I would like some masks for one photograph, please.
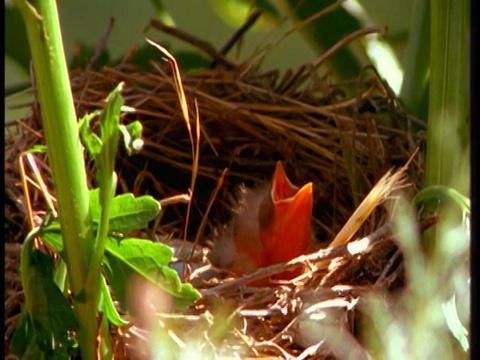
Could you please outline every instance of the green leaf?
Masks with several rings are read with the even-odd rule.
[[[49,225],[40,229],[39,236],[53,249],[58,253],[61,253],[63,249],[62,234],[61,235],[60,225],[58,221],[54,221]]]
[[[47,147],[44,145],[37,144],[30,148],[29,151],[31,153],[46,153],[47,151]]]
[[[101,112],[99,121],[101,130],[101,137],[103,145],[102,148],[102,154],[98,162],[99,172],[105,172],[105,176],[110,176],[113,171],[115,156],[118,147],[119,133],[119,129],[118,129],[121,111],[121,108],[124,102],[121,94],[124,84],[122,81],[109,95],[107,99],[107,104]]]
[[[61,336],[69,330],[76,329],[78,326],[75,316],[68,300],[56,285],[53,279],[53,259],[39,251],[32,252],[32,262],[29,267],[29,273],[26,277],[29,290],[33,295],[28,297],[28,302],[27,307],[32,320],[38,322],[45,329],[47,329],[57,336]]]
[[[459,318],[457,308],[455,294],[450,299],[450,300],[442,304],[442,310],[447,323],[447,325],[452,334],[457,340],[460,344],[463,350],[466,352],[469,350],[468,330],[464,327]]]
[[[114,359],[113,353],[114,353],[109,325],[109,320],[107,317],[103,316],[100,323],[100,331],[102,335],[98,347],[99,359]]]
[[[139,121],[134,121],[126,126],[120,124],[119,129],[123,136],[125,148],[129,156],[136,152],[140,151],[143,146],[142,134],[143,128]]]
[[[450,202],[457,205],[465,216],[470,214],[470,199],[451,187],[440,185],[433,186],[430,186],[423,189],[416,194],[414,201],[417,207],[423,205],[428,211],[428,213],[433,213],[440,206],[445,206],[446,202]]]
[[[84,143],[90,156],[94,157],[94,158],[100,154],[102,146],[102,140],[94,133],[92,131],[90,127],[90,121],[100,114],[99,110],[94,111],[94,112],[87,114],[80,119],[78,124],[81,135]]]
[[[84,116],[79,122],[79,128],[86,147],[89,153],[94,159],[98,168],[96,176],[97,180],[101,187],[104,182],[111,177],[114,170],[115,155],[117,150],[119,137],[119,122],[123,100],[121,93],[123,87],[123,83],[119,83],[115,89],[110,93],[107,99],[107,103],[104,109],[95,111]],[[94,133],[90,126],[90,122],[97,116],[99,116],[100,130],[100,136]]]
[[[149,221],[152,221],[158,214],[160,210],[160,203],[150,196],[145,196],[135,197],[131,192],[114,197],[111,204],[109,224],[109,233],[116,232],[123,233],[127,233],[133,230],[146,228]],[[93,222],[99,224],[100,218],[99,189],[90,190],[90,199],[92,218]]]
[[[142,137],[143,127],[141,123],[137,120],[138,121],[134,121],[126,126],[128,131],[131,135],[133,139],[140,138]]]
[[[127,325],[129,323],[124,320],[121,317],[117,312],[107,286],[104,276],[102,274],[101,279],[101,288],[103,299],[102,310],[105,314],[111,323],[119,327]],[[63,259],[62,246],[62,236],[60,232],[60,228],[58,223],[53,223],[48,227],[41,230],[40,235],[45,242],[52,248],[60,254]]]
[[[116,326],[120,327],[128,325],[128,322],[123,319],[117,311],[113,302],[104,276],[102,274],[101,279],[101,288],[103,300],[102,306],[102,310],[107,317],[110,322]]]
[[[128,280],[132,275],[136,274],[143,277],[167,292],[174,297],[177,308],[182,309],[198,299],[200,295],[190,284],[182,284],[176,271],[167,266],[172,261],[173,253],[172,249],[161,243],[155,243],[148,240],[129,238],[118,240],[117,238],[107,237],[105,256],[103,262],[110,285],[113,290],[123,309],[125,310],[125,291]],[[48,226],[42,229],[39,235],[53,248],[60,252],[62,248],[61,235],[58,223],[54,222]]]
[[[67,340],[64,345],[52,349],[52,340],[47,330],[33,325],[27,312],[23,311],[20,320],[20,322],[15,331],[10,348],[11,353],[16,355],[23,360],[33,360],[46,359],[51,360],[55,359],[62,360],[67,360],[75,357],[78,352],[78,347],[73,340]],[[22,343],[18,342],[20,341],[25,341]]]
[[[69,331],[78,329],[78,324],[72,308],[68,300],[55,283],[53,276],[53,259],[41,252],[32,248],[33,239],[29,236],[24,243],[21,260],[22,284],[24,288],[27,319],[23,324],[16,341],[16,347],[19,352],[24,351],[23,358],[38,358],[39,352],[43,352],[45,356],[54,353],[53,358],[66,359],[71,350],[72,340]],[[21,337],[29,336],[33,333],[35,344],[30,339],[26,340]]]
[[[133,230],[140,229],[147,227],[149,221],[152,221],[158,214],[160,210],[160,203],[152,197],[148,195],[138,197],[134,197],[132,193],[128,193],[114,197],[112,201],[109,224],[109,232],[127,233]],[[47,226],[41,228],[39,234],[56,252],[61,252],[63,247],[60,229],[60,225],[58,221],[54,221]],[[99,189],[90,190],[90,199],[92,219],[95,224],[99,224],[100,218]]]
[[[15,330],[12,336],[10,346],[10,352],[22,358],[27,348],[32,345],[34,334],[32,330],[31,324],[29,320],[28,314],[24,309],[21,314],[20,319]]]
[[[107,96],[107,104],[101,112],[99,117],[101,146],[98,154],[94,155],[94,159],[97,167],[97,171],[95,175],[99,186],[99,220],[93,248],[93,253],[89,261],[88,270],[85,280],[82,286],[84,294],[99,294],[101,289],[100,282],[100,273],[105,251],[105,245],[109,230],[109,222],[112,202],[116,188],[117,178],[114,168],[115,160],[115,156],[118,148],[119,136],[119,122],[123,100],[121,93],[124,83],[120,82],[112,92]],[[94,207],[89,200],[90,208],[90,216]],[[102,341],[109,341],[108,337],[104,337]]]
[[[146,240],[130,238],[119,241],[114,238],[108,238],[107,243],[106,260],[105,267],[110,284],[124,309],[125,305],[126,286],[130,277],[135,274],[141,276],[173,296],[175,301],[176,308],[184,308],[199,298],[200,294],[189,284],[182,284],[175,270],[171,269],[166,265],[172,260],[173,254],[172,249],[165,245],[160,243],[156,243]]]

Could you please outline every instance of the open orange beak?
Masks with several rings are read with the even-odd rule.
[[[300,188],[292,184],[286,175],[282,163],[278,160],[272,181],[271,196],[272,206],[269,217],[266,221],[260,221],[260,237],[269,263],[272,264],[290,260],[307,252],[309,248],[311,239],[311,226],[313,202],[313,189],[311,181]]]

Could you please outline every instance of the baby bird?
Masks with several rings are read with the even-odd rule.
[[[307,253],[312,246],[311,226],[313,202],[313,190],[311,181],[300,188],[292,184],[286,175],[282,163],[278,160],[272,180],[269,184],[253,189],[243,188],[241,192],[240,206],[235,217],[216,242],[210,255],[211,262],[216,266],[229,269],[239,276],[251,273],[259,268],[286,261]],[[276,275],[276,279],[290,279],[299,275],[300,271],[289,271]]]

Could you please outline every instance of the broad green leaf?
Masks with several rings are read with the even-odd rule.
[[[101,279],[101,289],[103,297],[102,309],[105,314],[108,318],[111,323],[119,327],[127,325],[129,323],[124,320],[121,317],[117,312],[107,286],[104,276],[102,274]],[[60,232],[59,223],[52,223],[48,228],[42,229],[40,235],[45,242],[52,248],[60,254],[63,259],[62,246],[62,237]]]
[[[62,359],[68,359],[71,348],[72,342],[69,331],[78,329],[78,324],[69,301],[56,285],[53,276],[53,259],[43,253],[32,248],[33,238],[27,237],[22,250],[21,262],[22,280],[25,296],[25,308],[27,315],[16,341],[17,350],[24,353],[21,358],[42,358],[46,354],[49,358]],[[28,341],[22,341],[22,336],[29,336]],[[39,357],[39,352],[45,353]],[[34,340],[30,340],[32,333]]]
[[[177,272],[168,266],[172,259],[173,253],[172,249],[165,245],[160,243],[155,243],[148,240],[129,238],[121,240],[120,239],[107,237],[105,256],[103,262],[110,285],[113,290],[123,309],[125,309],[125,290],[129,277],[134,274],[141,276],[155,284],[170,294],[175,298],[175,303],[178,308],[184,308],[200,297],[199,293],[189,284],[182,284],[178,276]],[[60,229],[58,223],[54,222],[48,226],[42,229],[39,235],[43,238],[45,242],[57,251],[62,252],[62,246]]]
[[[10,346],[10,352],[22,358],[25,352],[28,347],[33,345],[32,343],[34,339],[34,334],[32,330],[31,324],[29,320],[28,314],[24,309],[20,315],[20,319],[12,336]]]
[[[111,215],[109,225],[109,232],[126,233],[133,230],[147,227],[149,221],[152,221],[158,214],[160,210],[160,203],[152,197],[148,195],[144,196],[136,197],[129,193],[117,196],[113,199],[111,209]],[[54,249],[60,253],[62,250],[62,241],[60,231],[60,225],[57,220],[40,230],[40,236]],[[100,220],[99,191],[98,188],[90,191],[90,198],[92,218],[93,222],[98,224]]]
[[[77,328],[78,326],[75,316],[68,300],[56,285],[53,279],[53,259],[39,251],[32,252],[32,262],[29,266],[29,272],[26,276],[28,283],[28,288],[32,295],[27,298],[27,307],[32,320],[38,322],[45,329],[47,329],[57,336],[60,336],[70,330]]]
[[[45,227],[40,230],[39,235],[49,246],[57,252],[61,253],[63,249],[62,235],[60,229],[60,225],[58,221],[54,221],[49,225]]]
[[[127,260],[133,265],[146,272],[157,269],[162,266],[168,264],[173,259],[173,250],[168,246],[162,243],[157,243],[149,240],[134,238],[116,239],[118,238],[109,237],[107,241],[107,246],[108,252],[114,256]]]
[[[135,239],[126,239],[119,241],[117,239],[109,238],[107,240],[105,259],[104,265],[110,285],[112,288],[123,309],[126,310],[125,305],[126,286],[131,275],[138,274],[148,279],[152,271],[157,271],[170,262],[173,256],[173,251],[166,245],[145,240]]]
[[[32,330],[27,346],[21,356],[21,360],[37,360],[41,359],[52,360],[67,360],[78,357],[78,346],[75,341],[71,338],[66,339],[62,345],[58,345],[55,341],[56,346],[51,346],[54,342],[49,333],[48,330],[42,328],[31,324],[31,322],[27,317],[29,325],[28,325]]]
[[[37,334],[38,332],[45,333],[45,331],[37,327],[36,332],[28,314],[24,309],[20,317],[20,320],[13,334],[11,343],[10,344],[10,353],[15,355],[24,360],[55,359],[67,359],[68,355],[64,352],[60,355],[60,351],[55,352],[45,346],[45,339],[42,339],[42,334]]]
[[[176,302],[179,308],[187,306],[200,296],[190,284],[181,284],[177,273],[166,265],[172,260],[173,254],[172,248],[160,243],[154,243],[148,240],[127,238],[119,241],[114,238],[108,238],[106,244],[105,255],[103,262],[110,284],[123,309],[125,310],[125,287],[130,276],[136,273],[152,282],[176,297]],[[63,257],[62,248],[62,238],[58,223],[54,222],[43,229],[39,234],[45,242]],[[104,295],[104,309],[110,321],[119,327],[125,325],[124,320],[117,314],[105,284],[101,288]]]
[[[158,214],[160,210],[160,203],[150,196],[146,196],[134,197],[132,193],[128,193],[114,197],[111,203],[109,225],[109,232],[127,233],[133,230],[146,228],[149,221],[152,221]],[[100,220],[99,189],[90,190],[90,199],[92,218],[93,222],[98,224]]]
[[[175,303],[178,308],[184,308],[199,298],[200,294],[189,284],[182,284],[176,272],[167,265],[172,259],[173,253],[172,249],[165,245],[160,243],[156,243],[146,240],[130,238],[119,241],[113,238],[107,238],[107,246],[105,268],[111,285],[123,308],[125,307],[125,291],[128,280],[132,275],[136,274],[148,280],[162,289],[174,297]]]

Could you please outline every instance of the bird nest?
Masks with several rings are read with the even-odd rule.
[[[195,108],[199,115],[198,165],[187,224],[187,203],[165,200],[161,216],[147,232],[152,239],[185,239],[207,249],[216,230],[231,219],[238,188],[242,184],[252,187],[269,180],[277,160],[282,160],[289,176],[296,185],[312,181],[314,190],[314,228],[316,237],[325,247],[324,252],[302,262],[310,274],[294,281],[279,283],[267,288],[242,286],[245,282],[218,275],[213,282],[197,284],[204,296],[182,314],[158,313],[158,320],[165,342],[185,351],[195,347],[208,354],[247,357],[279,357],[326,358],[339,352],[331,350],[336,336],[341,336],[348,351],[362,351],[356,304],[365,292],[397,289],[402,283],[401,257],[388,229],[388,214],[384,206],[378,206],[362,223],[355,236],[361,238],[374,232],[375,243],[354,255],[343,246],[333,249],[327,247],[376,183],[390,168],[404,166],[415,150],[423,144],[423,124],[404,113],[393,93],[372,67],[366,67],[356,80],[345,84],[331,84],[328,77],[321,78],[307,65],[281,75],[278,71],[258,72],[246,64],[230,69],[210,69],[182,73],[182,81],[194,120]],[[139,119],[143,126],[144,148],[132,157],[119,150],[116,166],[119,182],[118,192],[131,192],[137,195],[151,194],[158,199],[175,199],[176,195],[188,194],[191,188],[193,156],[191,138],[181,111],[171,68],[163,63],[152,62],[151,70],[145,71],[126,60],[117,66],[93,70],[76,70],[70,73],[76,110],[79,116],[103,107],[105,98],[120,81],[125,83],[123,94],[126,106],[136,110],[122,115],[123,124]],[[29,228],[18,168],[19,154],[44,142],[38,104],[34,103],[28,116],[17,121],[6,141],[6,290],[6,321],[8,338],[18,317],[22,296],[18,273],[18,247]],[[117,333],[117,354],[141,354],[151,337],[134,325],[126,337]],[[403,172],[403,184],[408,183],[412,194],[417,190],[423,169],[423,158],[418,154]],[[48,186],[52,189],[47,158],[37,153],[36,161]],[[32,190],[33,208],[40,214],[47,208],[36,190]],[[329,260],[331,266],[315,272],[313,264]],[[326,347],[324,339],[331,340]]]

